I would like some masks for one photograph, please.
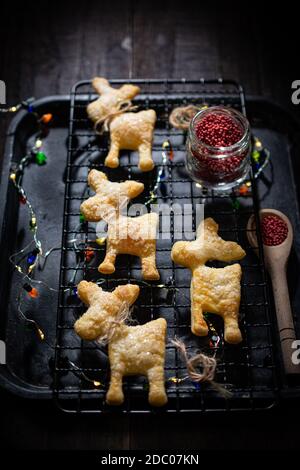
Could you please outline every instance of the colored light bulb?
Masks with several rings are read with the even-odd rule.
[[[41,340],[43,341],[45,339],[45,335],[41,329],[39,328],[37,328],[38,333]]]
[[[39,294],[37,289],[31,286],[30,284],[26,283],[23,286],[24,290],[27,292],[30,297],[34,298],[38,297]]]
[[[29,296],[32,298],[37,298],[39,294],[37,289],[33,287],[29,293],[28,291]]]
[[[39,165],[44,165],[46,163],[47,159],[46,155],[45,154],[45,153],[40,151],[39,153],[38,151],[35,157],[36,163]]]
[[[40,118],[41,122],[43,122],[45,124],[47,124],[52,120],[53,116],[51,113],[47,113],[47,114],[42,115],[41,120]]]
[[[232,205],[234,209],[239,209],[240,205],[240,203],[238,199],[234,199],[236,200],[232,200]]]
[[[30,266],[31,265],[35,262],[36,258],[36,255],[32,253],[30,253],[27,257],[27,262]]]
[[[30,229],[35,229],[36,227],[36,218],[34,217],[32,217],[29,224],[30,225]]]
[[[97,244],[101,246],[102,245],[105,243],[106,239],[105,237],[101,237],[103,238],[98,238],[95,240]]]
[[[252,157],[256,163],[260,158],[260,152],[258,150],[254,150],[252,153]]]
[[[247,194],[248,190],[248,186],[245,184],[244,184],[239,188],[239,192],[242,196],[243,195]]]

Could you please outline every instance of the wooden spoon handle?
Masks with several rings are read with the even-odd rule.
[[[271,277],[272,281],[274,298],[276,310],[277,320],[280,338],[283,361],[286,374],[300,374],[300,366],[293,363],[292,360],[292,355],[295,350],[292,347],[293,342],[295,341],[296,337],[290,303],[289,294],[285,270],[283,269],[275,273],[271,273]]]

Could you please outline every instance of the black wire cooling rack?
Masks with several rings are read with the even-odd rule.
[[[170,127],[168,115],[175,106],[187,104],[227,105],[245,112],[243,89],[236,82],[220,80],[199,81],[171,80],[112,80],[112,85],[119,86],[125,82],[137,83],[141,88],[141,93],[133,102],[141,109],[153,108],[157,114],[153,151],[156,167],[151,173],[141,173],[137,167],[137,153],[123,151],[119,168],[111,170],[103,165],[108,151],[108,137],[96,135],[86,113],[86,105],[97,97],[92,90],[90,80],[76,83],[71,94],[71,100],[63,227],[59,301],[57,320],[53,394],[60,407],[71,412],[100,412],[113,410],[104,402],[109,380],[109,367],[106,349],[97,343],[82,341],[73,330],[74,321],[85,311],[76,294],[76,284],[83,279],[100,282],[105,289],[111,290],[118,285],[130,282],[140,284],[141,292],[132,316],[141,324],[159,317],[165,317],[168,325],[168,337],[165,370],[168,405],[157,412],[201,412],[215,410],[261,409],[272,406],[277,396],[276,375],[272,344],[273,333],[269,313],[268,289],[263,261],[260,232],[256,234],[259,242],[259,257],[254,253],[247,240],[246,225],[250,215],[255,214],[258,222],[258,201],[255,182],[252,178],[252,190],[245,195],[223,194],[203,190],[188,177],[184,163],[186,133]],[[206,339],[193,336],[190,327],[190,272],[171,261],[170,252],[176,237],[174,222],[175,215],[171,213],[171,240],[162,238],[161,226],[157,247],[157,264],[161,277],[158,282],[142,282],[139,258],[118,255],[115,274],[104,277],[96,270],[105,254],[105,246],[95,244],[95,225],[80,220],[80,203],[91,194],[86,185],[88,172],[93,168],[104,171],[111,181],[120,181],[131,178],[144,183],[146,189],[133,203],[147,201],[162,162],[162,144],[166,139],[170,140],[175,157],[164,166],[164,178],[158,189],[158,202],[170,205],[190,204],[192,215],[192,231],[196,229],[196,204],[205,204],[205,217],[213,217],[220,226],[219,234],[225,239],[238,241],[248,254],[241,262],[243,275],[240,313],[243,342],[238,345],[223,344],[223,320],[214,315],[206,316],[211,326],[211,333]],[[222,398],[211,386],[195,384],[188,379],[182,380],[186,375],[185,365],[171,341],[175,336],[183,339],[190,355],[202,351],[216,355],[218,363],[216,380],[232,392],[231,399]],[[143,377],[129,377],[124,379],[125,403],[118,410],[125,412],[153,412],[147,401],[148,389],[147,379]],[[83,255],[84,250],[92,248],[97,255],[88,263]],[[210,339],[216,330],[222,341],[212,347]],[[224,266],[219,262],[212,262],[211,266]]]

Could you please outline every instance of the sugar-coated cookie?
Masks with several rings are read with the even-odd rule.
[[[106,335],[109,339],[108,347],[111,375],[109,388],[106,397],[107,403],[111,405],[121,405],[124,400],[122,385],[123,376],[134,375],[144,375],[148,377],[149,383],[149,403],[154,406],[163,406],[167,401],[165,386],[164,366],[165,358],[166,320],[161,318],[149,322],[143,325],[133,326],[126,325],[122,319],[126,318],[126,312],[139,296],[139,286],[130,284],[119,286],[112,292],[107,292],[93,282],[81,281],[78,286],[78,294],[80,298],[89,308],[80,319],[76,321],[74,327],[77,334],[84,340],[95,340]]]
[[[239,328],[238,321],[241,292],[240,279],[241,281],[241,266],[237,264],[230,265],[223,268],[211,268],[204,265],[208,260],[216,260],[228,262],[241,259],[246,255],[245,251],[236,242],[226,241],[219,237],[218,233],[218,224],[211,218],[206,218],[198,227],[196,240],[191,242],[181,241],[175,243],[172,249],[171,256],[173,261],[190,269],[192,273],[191,290],[191,300],[192,332],[196,335],[205,337],[208,333],[208,327],[203,316],[203,312],[208,312],[220,315],[224,319],[225,335],[225,340],[229,343],[239,343],[243,339]]]
[[[100,272],[106,274],[112,274],[115,270],[115,262],[117,254],[127,254],[140,257],[141,261],[143,278],[147,280],[156,280],[160,278],[159,273],[156,267],[156,237],[158,222],[158,213],[148,213],[138,217],[127,217],[121,214],[121,209],[126,207],[128,200],[133,198],[140,194],[144,189],[144,185],[133,180],[129,180],[122,183],[110,182],[104,173],[96,170],[91,170],[88,177],[88,183],[96,193],[96,195],[88,199],[81,204],[81,212],[87,221],[96,221],[105,220],[108,224],[106,244],[106,255],[104,260],[99,267]]]

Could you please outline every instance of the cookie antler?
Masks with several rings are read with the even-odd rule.
[[[95,77],[92,81],[92,85],[96,92],[100,95],[116,95],[123,99],[132,99],[140,92],[140,88],[138,86],[131,84],[124,84],[118,89],[111,87],[108,80],[104,78],[100,77]]]
[[[88,282],[83,280],[78,284],[77,289],[78,295],[81,300],[87,305],[89,305],[92,303],[93,299],[96,299],[98,295],[99,296],[102,291],[102,288],[95,283],[91,282]]]
[[[111,89],[112,91],[112,88],[109,83],[108,80],[102,77],[95,77],[92,81],[92,85],[94,89],[99,95],[110,92]]]
[[[172,249],[171,256],[173,261],[191,269],[192,270],[210,260],[215,260],[228,262],[242,259],[246,253],[238,243],[224,240],[218,235],[218,224],[211,218],[207,218],[200,223],[197,232],[197,239],[191,242],[180,241],[175,243]]]
[[[95,170],[91,170],[88,175],[88,183],[91,188],[96,192],[100,191],[102,186],[104,182],[108,180],[106,174],[100,171],[98,171],[94,169]]]
[[[197,232],[197,238],[200,242],[203,251],[206,251],[207,261],[211,259],[221,261],[228,262],[242,259],[246,254],[242,247],[238,243],[231,241],[226,241],[219,236],[218,233],[219,225],[211,218],[207,218],[202,221],[199,225]]]
[[[144,189],[144,185],[143,183],[132,180],[127,180],[121,183],[120,182],[121,192],[125,193],[129,199],[132,199],[136,197],[142,193]]]
[[[113,291],[114,293],[120,300],[126,302],[130,307],[136,301],[139,295],[140,291],[140,289],[138,285],[130,284],[126,284],[128,285],[123,285],[119,286]]]

